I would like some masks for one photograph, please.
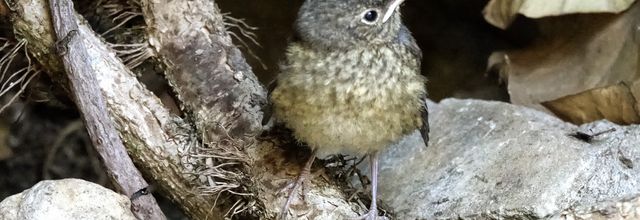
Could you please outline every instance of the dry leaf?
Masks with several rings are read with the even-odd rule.
[[[640,32],[637,28],[640,20],[640,4],[636,4],[623,14],[584,14],[545,18],[537,20],[541,35],[531,47],[522,50],[505,52],[496,52],[492,65],[499,67],[499,71],[507,74],[508,88],[512,103],[530,106],[538,109],[545,110],[541,103],[557,100],[563,97],[578,94],[597,88],[604,88],[621,83],[631,84],[640,78],[640,63],[639,44]],[[592,108],[601,108],[600,104],[613,102],[620,99],[612,96],[596,95],[596,93],[586,93],[594,95],[591,99]],[[569,114],[563,109],[571,109],[571,106],[562,107],[555,103],[552,110],[559,114]],[[627,118],[626,113],[620,112],[618,116],[607,114],[598,118]],[[567,105],[579,105],[574,102],[558,102]],[[585,121],[580,119],[572,122],[581,123]],[[588,117],[592,120],[597,118]]]
[[[630,87],[623,83],[602,88],[593,89],[576,95],[571,95],[552,101],[541,103],[546,107],[556,114],[559,118],[578,124],[586,123],[605,118],[615,123],[622,124],[632,124],[640,122],[640,115],[637,111],[638,100],[635,97],[631,88],[635,88],[635,90],[640,90],[640,83],[635,83]]]
[[[511,24],[518,14],[531,18],[538,18],[579,13],[618,13],[627,9],[636,0],[545,0],[491,0],[484,9],[483,13],[486,20],[493,25],[500,28],[505,29]]]

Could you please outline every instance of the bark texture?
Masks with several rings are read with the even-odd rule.
[[[180,118],[172,114],[162,105],[161,101],[145,88],[104,43],[91,29],[86,23],[80,22],[76,38],[81,39],[88,44],[87,48],[86,60],[93,60],[90,64],[99,83],[100,92],[104,95],[111,118],[113,119],[127,150],[135,163],[168,197],[182,206],[191,217],[195,218],[207,216],[211,213],[217,213],[218,218],[210,215],[208,219],[221,219],[221,211],[213,208],[213,200],[204,198],[194,190],[193,176],[187,172],[188,160],[182,157],[188,154],[189,150],[196,147],[198,143],[189,125]],[[11,18],[14,25],[14,32],[28,41],[28,48],[30,52],[57,82],[66,82],[62,64],[54,49],[55,44],[51,20],[47,2],[42,0],[21,0],[12,3],[16,6],[11,12]]]
[[[79,29],[78,22],[73,7],[73,3],[69,0],[52,0],[50,3],[53,25],[58,41],[55,46],[57,51],[61,57],[69,80],[69,87],[74,100],[82,115],[89,135],[96,150],[99,154],[108,174],[118,191],[127,195],[132,195],[137,191],[148,186],[146,182],[129,157],[114,125],[113,121],[109,120],[109,115],[104,98],[100,91],[97,78],[93,74],[96,70],[89,64],[93,61],[86,44],[81,38],[77,38]],[[166,219],[155,200],[152,196],[146,196],[132,201],[132,210],[139,219]]]

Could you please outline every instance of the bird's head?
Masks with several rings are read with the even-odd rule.
[[[301,40],[315,46],[327,48],[346,48],[363,45],[384,43],[393,41],[397,36],[402,24],[398,8],[404,0],[306,0],[299,11],[297,20],[295,25]]]

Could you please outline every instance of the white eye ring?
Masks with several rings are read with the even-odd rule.
[[[372,25],[376,23],[379,19],[379,11],[375,9],[367,9],[360,15],[361,19],[362,22],[368,25]]]

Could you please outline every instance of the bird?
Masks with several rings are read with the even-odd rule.
[[[313,150],[294,184],[282,209],[281,218],[285,217],[295,191],[308,177],[315,158],[336,154],[369,155],[371,170],[371,204],[368,212],[358,219],[377,219],[377,192],[379,152],[414,131],[419,129],[426,145],[429,138],[428,110],[426,104],[426,78],[420,73],[422,53],[410,31],[402,22],[399,7],[406,0],[306,0],[300,8],[294,24],[297,40],[290,42],[278,74],[270,86],[271,113],[276,122],[291,130],[295,139],[306,144]]]

